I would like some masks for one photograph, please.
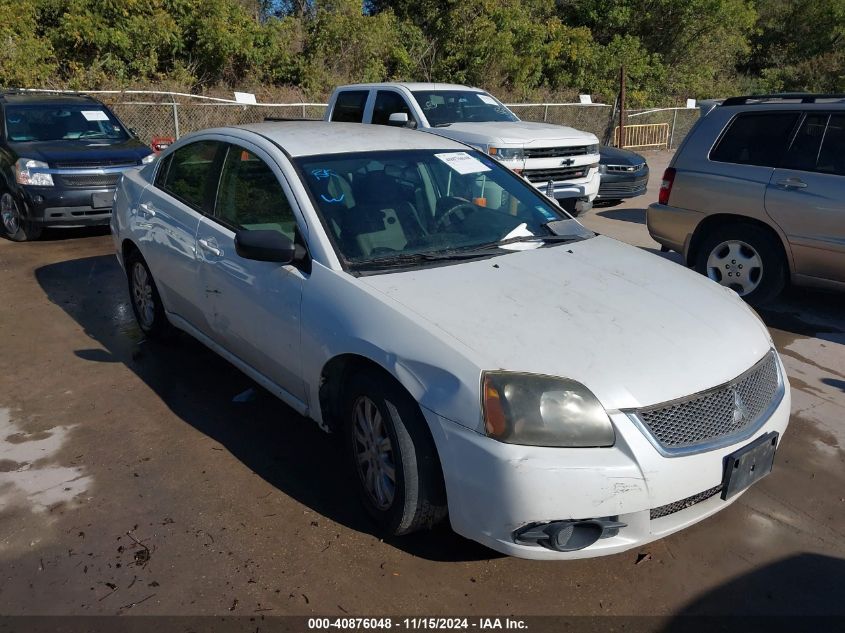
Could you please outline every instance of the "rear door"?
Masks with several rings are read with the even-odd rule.
[[[766,190],[765,204],[767,213],[779,224],[791,244],[796,273],[845,283],[845,114],[829,112],[809,112],[804,117],[792,143],[780,166],[774,170]]]
[[[212,338],[229,352],[280,387],[298,401],[305,403],[305,391],[301,376],[300,343],[300,313],[302,288],[306,275],[295,266],[244,259],[237,254],[234,241],[235,231],[264,229],[277,230],[294,241],[298,232],[298,209],[294,212],[294,197],[278,166],[263,150],[247,142],[226,145],[213,216],[201,218],[197,238],[197,245],[200,264],[200,284],[205,293],[205,313],[213,331]]]
[[[181,147],[164,159],[158,168],[153,185],[143,192],[134,216],[134,222],[140,245],[158,287],[167,310],[207,334],[208,326],[204,319],[202,291],[198,283],[198,262],[196,252],[196,233],[203,213],[212,213],[214,190],[219,167],[216,163],[222,144],[212,140],[200,140]]]
[[[365,113],[370,92],[368,89],[353,89],[339,91],[336,97],[331,114],[330,120],[334,122],[341,122],[360,123],[365,122]]]

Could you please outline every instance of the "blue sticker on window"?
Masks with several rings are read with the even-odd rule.
[[[558,219],[558,216],[554,214],[551,210],[544,206],[537,205],[535,208],[538,211],[546,218],[550,220],[554,220]]]
[[[324,169],[316,169],[312,170],[311,175],[317,180],[328,179],[333,173],[331,170],[323,168]]]
[[[326,194],[321,194],[320,197],[322,200],[328,203],[339,203],[343,201],[345,197],[345,194],[341,194],[340,197],[336,198],[330,198],[325,195]]]

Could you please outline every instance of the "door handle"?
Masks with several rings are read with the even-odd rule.
[[[806,183],[799,178],[793,178],[795,177],[782,180],[777,182],[778,185],[785,188],[790,189],[802,189],[807,187],[807,183]]]
[[[148,218],[154,217],[156,214],[156,210],[153,205],[147,202],[143,202],[139,204],[139,208],[142,214],[143,215]]]
[[[216,241],[212,238],[204,238],[198,240],[199,246],[205,251],[209,252],[215,256],[219,257],[223,255],[223,251],[217,245]]]

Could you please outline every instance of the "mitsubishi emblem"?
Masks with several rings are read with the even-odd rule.
[[[747,409],[737,389],[733,387],[732,391],[734,404],[733,417],[733,422],[735,426],[739,425],[747,416]]]

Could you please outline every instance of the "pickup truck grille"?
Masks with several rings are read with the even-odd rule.
[[[590,169],[596,165],[584,165],[586,166],[553,168],[547,169],[529,169],[523,170],[522,174],[532,183],[544,183],[550,180],[555,181],[567,181],[586,177]]]
[[[138,165],[138,161],[123,159],[101,159],[94,161],[78,161],[74,162],[64,161],[55,162],[51,165],[56,168],[63,169],[67,168],[74,169],[88,169],[112,167],[128,167]]]
[[[61,183],[70,188],[99,187],[108,187],[115,186],[123,174],[117,171],[117,173],[97,174],[82,174],[74,175],[65,173],[59,176]]]
[[[589,154],[589,146],[578,146],[576,147],[555,147],[533,148],[524,148],[524,155],[526,159],[535,158],[550,158],[580,156]]]

